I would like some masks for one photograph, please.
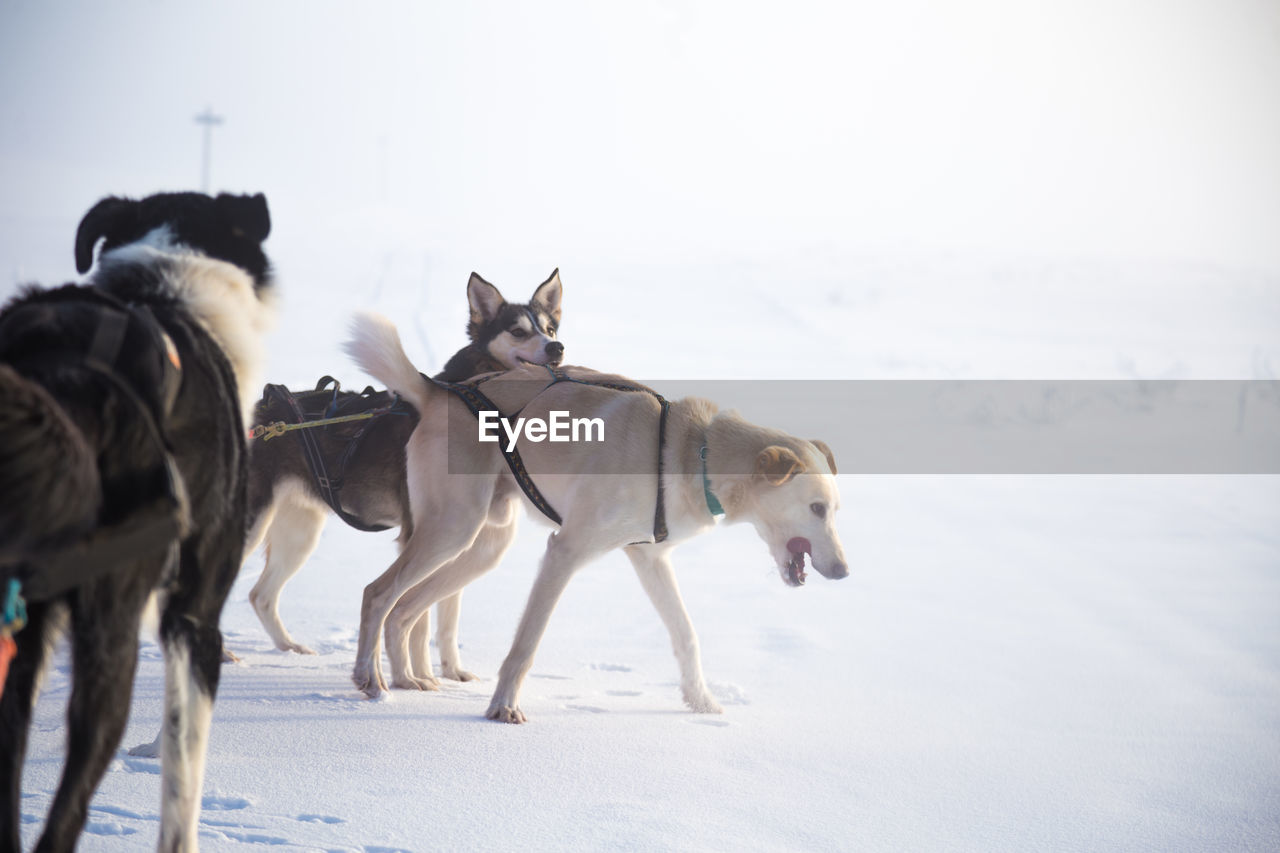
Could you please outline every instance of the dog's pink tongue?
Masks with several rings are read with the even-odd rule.
[[[802,586],[805,582],[806,576],[804,570],[805,556],[811,549],[811,543],[803,537],[795,537],[787,542],[787,549],[791,557],[786,567],[786,581],[793,586]]]

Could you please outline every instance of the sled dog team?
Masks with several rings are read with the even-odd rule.
[[[555,271],[524,304],[507,302],[497,288],[473,273],[467,287],[469,343],[428,379],[408,360],[391,321],[371,313],[355,317],[345,349],[386,391],[345,392],[328,377],[309,392],[262,384],[275,282],[262,246],[272,228],[265,197],[172,193],[136,200],[108,197],[89,210],[76,231],[74,257],[84,283],[25,290],[0,310],[0,811],[0,852],[20,849],[22,763],[41,670],[60,631],[69,634],[73,682],[67,713],[68,757],[39,844],[42,849],[71,850],[84,826],[90,798],[119,745],[128,715],[141,616],[154,593],[166,672],[161,754],[161,850],[194,849],[208,730],[224,652],[218,619],[243,559],[265,542],[267,561],[249,601],[278,649],[304,653],[277,614],[281,589],[312,553],[330,511],[360,530],[399,528],[400,554],[363,592],[353,680],[370,698],[394,688],[438,689],[429,653],[430,608],[437,606],[436,638],[443,678],[471,681],[457,650],[461,594],[468,583],[496,566],[514,538],[521,503],[553,529],[486,717],[521,724],[520,690],[557,601],[577,568],[614,549],[623,549],[672,638],[684,702],[695,712],[721,712],[703,677],[696,635],[675,580],[671,556],[676,545],[725,521],[750,523],[765,542],[784,583],[803,584],[806,558],[827,579],[849,574],[836,529],[836,464],[827,445],[752,424],[704,399],[673,400],[626,378],[562,364],[560,277]],[[476,424],[548,421],[565,412],[601,425],[601,442],[482,441]],[[381,671],[384,640],[391,678]]]

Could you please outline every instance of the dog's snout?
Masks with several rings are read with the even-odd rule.
[[[848,576],[849,572],[847,564],[843,562],[837,562],[829,566],[823,574],[829,579],[834,580],[842,579]]]
[[[545,352],[550,359],[557,361],[563,357],[564,349],[564,345],[558,341],[552,341],[545,345]]]

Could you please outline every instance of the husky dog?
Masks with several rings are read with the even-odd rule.
[[[849,574],[834,523],[838,502],[834,459],[826,445],[748,423],[734,412],[722,412],[710,401],[694,398],[668,403],[631,381],[575,367],[556,372],[528,365],[479,383],[498,410],[545,421],[556,411],[603,421],[601,444],[522,441],[523,468],[505,463],[498,444],[466,439],[477,434],[469,403],[422,378],[406,357],[394,325],[376,314],[357,317],[347,350],[362,368],[417,407],[421,418],[405,450],[414,529],[397,560],[364,590],[354,683],[371,698],[387,689],[380,670],[379,638],[385,621],[392,675],[420,666],[406,632],[428,606],[453,594],[494,566],[514,535],[516,508],[529,478],[540,491],[534,506],[559,513],[560,527],[552,536],[486,716],[499,721],[524,723],[518,695],[552,611],[573,573],[587,562],[619,547],[625,551],[669,632],[679,665],[684,702],[696,712],[721,712],[704,681],[696,636],[676,584],[670,557],[675,545],[711,528],[721,508],[729,522],[750,522],[767,544],[785,583],[803,584],[805,555],[825,578],[840,579]],[[513,470],[532,475],[517,482]]]
[[[278,615],[278,602],[283,587],[313,552],[331,508],[357,529],[376,530],[399,525],[401,545],[414,528],[405,476],[405,445],[418,421],[417,413],[406,407],[373,420],[309,429],[328,476],[340,481],[329,502],[307,460],[302,439],[286,436],[253,443],[250,465],[250,535],[246,558],[265,540],[268,553],[264,570],[248,596],[258,616],[278,649],[311,655],[311,649],[294,641]],[[561,316],[562,285],[557,269],[537,288],[528,304],[508,303],[496,287],[473,272],[466,288],[470,314],[467,330],[470,343],[455,354],[435,378],[456,382],[476,375],[531,364],[560,364],[565,348],[556,338]],[[444,677],[464,681],[475,677],[462,668],[456,641],[461,592],[440,603],[438,610],[437,643]],[[364,395],[319,390],[296,395],[301,408],[320,411],[329,405],[353,411],[392,405],[391,393],[368,390]],[[284,401],[268,393],[258,405],[254,423],[297,420]],[[401,686],[435,690],[439,687],[428,665],[414,678],[402,677]],[[429,633],[429,614],[424,613],[413,634],[426,655]]]
[[[129,712],[141,616],[152,593],[158,592],[165,671],[159,849],[195,850],[206,746],[221,657],[220,613],[239,567],[246,530],[247,462],[244,427],[263,362],[261,335],[270,320],[271,272],[261,246],[271,228],[265,197],[176,193],[142,199],[104,198],[85,215],[76,233],[75,260],[81,274],[93,265],[95,244],[103,240],[97,271],[86,283],[45,291],[29,289],[5,306],[0,321],[0,577],[0,582],[19,581],[27,615],[0,703],[0,850],[19,850],[21,771],[40,672],[61,622],[69,629],[74,682],[67,711],[67,751],[62,778],[37,849],[71,850],[86,821],[88,804],[121,738]]]

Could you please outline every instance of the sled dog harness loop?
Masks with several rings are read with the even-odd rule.
[[[653,528],[653,543],[661,543],[669,537],[665,516],[664,491],[664,456],[666,427],[670,404],[663,396],[643,386],[578,379],[570,376],[560,368],[543,364],[553,380],[539,394],[561,382],[570,382],[629,393],[641,392],[651,394],[660,405],[657,468],[658,485]],[[518,484],[531,503],[548,518],[558,525],[563,523],[562,518],[537,488],[516,448],[508,450],[502,442],[498,442],[499,449]],[[456,395],[478,419],[481,411],[497,412],[500,420],[509,420],[493,402],[478,389],[479,382],[458,383],[435,379],[421,374],[423,379]],[[483,381],[495,377],[487,376]]]
[[[281,421],[255,426],[249,433],[250,441],[260,437],[266,441],[290,431],[295,431],[314,479],[326,503],[348,525],[365,532],[375,532],[389,529],[388,525],[368,524],[343,509],[340,494],[344,483],[346,466],[375,420],[386,414],[404,414],[399,395],[393,395],[391,403],[365,412],[309,420],[294,394],[285,385],[268,384],[264,393],[264,401],[274,398],[280,401],[295,419],[291,424]],[[368,421],[347,443],[334,475],[330,474],[322,450],[313,432],[313,428],[360,420]],[[339,383],[326,375],[317,385],[316,391],[323,391],[330,381],[334,383],[333,399],[324,412],[337,411]]]
[[[0,618],[0,630],[11,634],[19,631],[25,626],[27,617],[25,602],[21,594],[21,581],[16,578],[10,578],[6,585],[3,609]]]

